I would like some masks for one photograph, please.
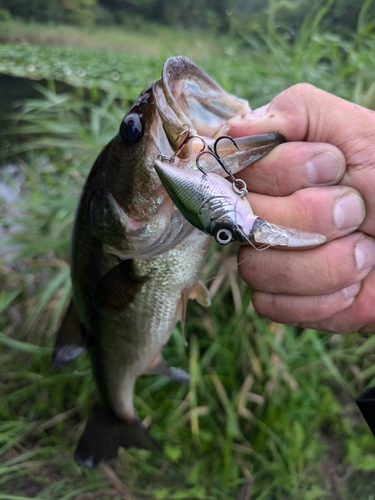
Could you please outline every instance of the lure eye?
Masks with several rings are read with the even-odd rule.
[[[233,238],[233,234],[229,229],[225,228],[221,228],[216,232],[215,237],[215,239],[218,243],[222,245],[226,245],[230,243],[231,242]]]
[[[142,122],[141,121],[139,115],[135,113],[132,113],[126,116],[121,124],[119,132],[120,138],[122,142],[129,146],[131,146],[135,144],[141,139],[143,132]]]

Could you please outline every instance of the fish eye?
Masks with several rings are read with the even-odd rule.
[[[132,114],[126,115],[120,127],[119,134],[121,141],[127,145],[131,146],[137,143],[141,139],[143,131],[142,123],[138,114],[134,113],[130,113]]]
[[[215,237],[215,239],[218,243],[222,245],[226,245],[230,243],[231,242],[233,238],[233,234],[229,229],[225,228],[221,228],[216,232]]]

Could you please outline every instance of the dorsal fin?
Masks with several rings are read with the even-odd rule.
[[[134,272],[132,260],[124,260],[104,275],[98,283],[94,293],[94,297],[97,305],[103,308],[118,312],[124,310],[134,299],[141,289],[143,285],[149,278],[148,276],[139,276]]]
[[[71,300],[60,327],[57,334],[54,351],[52,357],[52,366],[56,368],[64,364],[68,361],[77,357],[88,345],[88,337],[82,324],[80,324],[79,318],[74,305],[73,300]]]

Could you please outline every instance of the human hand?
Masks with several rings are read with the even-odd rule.
[[[248,246],[240,248],[238,256],[240,276],[253,288],[252,300],[256,309],[274,321],[340,333],[355,331],[375,332],[375,112],[341,99],[307,84],[298,84],[279,94],[270,104],[245,117],[231,120],[229,134],[235,137],[273,131],[282,133],[289,142],[279,146],[265,157],[242,173],[250,192],[249,200],[255,213],[266,220],[282,225],[324,234],[328,239],[327,243],[315,249],[283,251],[272,249],[260,253]]]

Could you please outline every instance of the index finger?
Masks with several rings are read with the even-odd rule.
[[[228,123],[230,127],[229,134],[234,137],[273,131],[283,134],[288,141],[326,142],[337,146],[344,154],[347,160],[354,164],[363,163],[363,159],[374,153],[375,145],[370,154],[366,154],[369,138],[373,136],[375,123],[375,112],[340,98],[308,84],[297,84],[285,90],[275,97],[269,105],[244,116],[231,119]]]
[[[375,198],[374,194],[375,178],[375,112],[335,96],[308,84],[297,84],[284,91],[273,99],[269,105],[239,118],[232,119],[229,123],[230,129],[228,133],[234,137],[270,132],[278,132],[284,135],[288,141],[301,141],[330,143],[340,149],[346,158],[347,170],[340,183],[353,187],[362,194],[366,203],[367,215],[361,229],[370,234],[375,234]]]

